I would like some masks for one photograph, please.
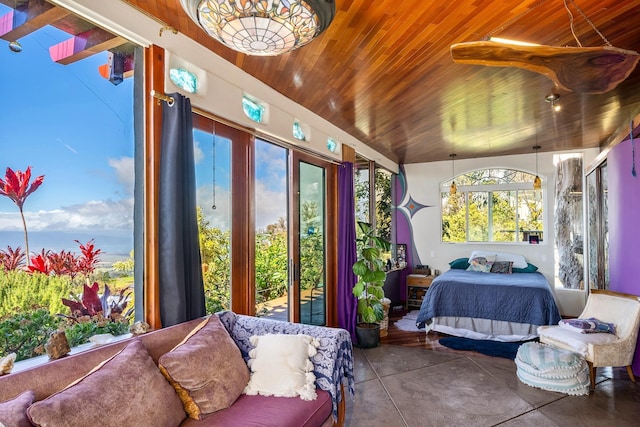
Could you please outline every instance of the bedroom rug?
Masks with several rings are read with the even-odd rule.
[[[416,326],[416,322],[419,310],[412,310],[400,319],[394,322],[394,326],[401,330],[405,331],[414,332],[425,332],[425,329],[418,329]]]
[[[503,342],[487,340],[477,340],[461,337],[445,337],[438,340],[440,344],[449,348],[460,350],[473,351],[490,356],[506,358],[511,359],[515,359],[518,349],[523,342]]]

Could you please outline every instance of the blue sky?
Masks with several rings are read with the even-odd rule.
[[[123,236],[123,245],[131,245],[133,202],[133,78],[115,86],[99,74],[98,67],[107,62],[107,52],[97,54],[69,65],[57,64],[50,59],[49,47],[71,36],[52,27],[46,27],[19,40],[24,50],[19,53],[10,52],[7,41],[0,41],[0,80],[4,99],[0,113],[0,175],[4,177],[6,166],[20,171],[31,165],[33,177],[44,174],[44,184],[27,199],[24,207],[29,234],[48,231],[76,233],[80,236],[96,235]],[[218,141],[216,145],[216,210],[212,211],[212,142],[210,134],[196,133],[194,137],[199,203],[213,226],[225,228],[229,227],[229,141]],[[286,214],[286,158],[284,149],[268,144],[258,144],[256,155],[256,219],[258,228],[262,228]],[[16,241],[16,231],[23,231],[17,207],[10,199],[0,196],[0,247],[22,245],[21,238]],[[10,9],[0,5],[0,17]],[[66,249],[78,248],[72,239]],[[30,243],[32,252],[40,249]]]

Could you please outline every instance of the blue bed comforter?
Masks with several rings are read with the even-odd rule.
[[[434,279],[422,303],[417,320],[418,327],[422,328],[437,316],[450,316],[480,318],[538,325],[553,325],[558,323],[561,318],[549,284],[541,273],[527,273],[507,274],[485,273],[462,270],[450,270]]]

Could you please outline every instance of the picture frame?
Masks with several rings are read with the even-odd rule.
[[[406,263],[407,259],[407,245],[405,244],[396,244],[396,261],[399,263]]]
[[[537,235],[530,235],[529,238],[529,244],[539,244],[539,236]]]

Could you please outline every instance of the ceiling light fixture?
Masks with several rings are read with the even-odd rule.
[[[533,189],[537,191],[540,191],[542,187],[542,183],[540,178],[538,174],[538,152],[541,147],[542,146],[537,145],[532,148],[535,150],[536,162],[536,175],[533,182]]]
[[[454,178],[455,178],[454,163],[455,157],[458,156],[454,153],[452,153],[449,155],[452,160],[451,164],[452,166],[452,182],[450,186],[450,195],[454,195],[457,194],[457,187]]]
[[[182,6],[192,20],[202,27],[206,33],[229,48],[248,55],[265,56],[274,56],[286,53],[307,44],[322,33],[330,24],[335,14],[335,0],[274,0],[270,1],[250,0],[239,1],[235,0],[180,0]]]
[[[561,110],[562,109],[561,105],[557,104],[557,102],[560,97],[560,95],[555,93],[551,93],[545,96],[545,102],[550,103],[553,111],[557,112]]]

